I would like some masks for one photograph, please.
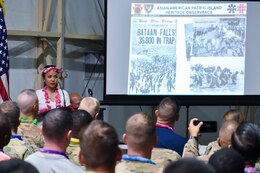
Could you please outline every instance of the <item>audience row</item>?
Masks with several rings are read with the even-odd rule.
[[[228,111],[224,116],[217,140],[210,143],[203,155],[199,155],[199,143],[200,129],[204,122],[200,122],[197,126],[193,123],[199,119],[195,118],[191,119],[188,129],[191,138],[187,139],[175,133],[174,129],[174,125],[178,120],[180,107],[177,101],[173,98],[167,97],[162,100],[155,111],[155,116],[149,115],[143,112],[136,113],[127,120],[125,127],[125,132],[122,137],[122,141],[127,147],[125,153],[119,146],[119,138],[113,126],[102,120],[97,120],[100,107],[99,101],[92,97],[82,98],[75,93],[70,95],[70,101],[72,105],[74,102],[73,109],[63,108],[56,108],[48,110],[42,114],[38,114],[38,98],[36,92],[30,89],[21,91],[16,102],[12,101],[3,102],[0,106],[0,172],[7,172],[11,173],[20,170],[21,172],[36,173],[62,172],[63,173],[83,172],[108,173],[161,173],[186,173],[190,172],[215,173],[219,172],[224,173],[243,173],[257,173],[260,171],[258,163],[260,155],[260,128],[255,124],[244,121],[243,116],[239,111],[233,110]]]

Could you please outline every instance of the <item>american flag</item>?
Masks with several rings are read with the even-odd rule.
[[[3,9],[0,5],[0,77],[1,75],[0,82],[0,103],[9,99],[9,74],[8,76],[9,66],[8,50],[7,39],[7,31],[4,18]]]

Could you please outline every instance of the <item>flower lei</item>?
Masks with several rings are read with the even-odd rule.
[[[44,94],[45,101],[47,108],[48,111],[49,109],[50,111],[51,107],[49,104],[50,102],[48,94],[46,87],[46,85],[42,90]],[[57,88],[55,90],[55,96],[56,100],[55,98],[56,107],[61,107],[61,100],[60,95]]]
[[[49,67],[47,68],[43,68],[41,71],[41,73],[42,75],[47,73],[52,70],[59,74],[60,73],[60,69],[56,67]]]
[[[35,118],[36,119],[29,118],[26,116],[21,116],[20,119],[21,122],[25,122],[32,123],[35,125],[37,125],[37,119]]]

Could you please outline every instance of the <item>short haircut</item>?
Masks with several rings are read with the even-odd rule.
[[[195,158],[181,158],[181,159],[170,163],[170,164],[167,165],[163,172],[164,173],[215,173],[215,170],[209,165]]]
[[[208,163],[214,168],[216,172],[221,173],[244,173],[245,163],[244,159],[238,152],[233,149],[228,148],[224,148],[215,152],[209,159]]]
[[[31,89],[26,89],[21,91],[17,98],[17,103],[20,109],[20,112],[26,115],[27,114],[31,112],[33,105],[38,102],[38,98],[36,93],[35,90]]]
[[[70,93],[69,96],[71,105],[70,106],[73,111],[78,109],[79,106],[82,99],[82,98],[79,93],[73,92],[74,93]]]
[[[94,169],[99,168],[112,168],[116,165],[117,155],[118,146],[119,142],[117,134],[115,130],[112,126],[105,122],[101,120],[95,120],[90,123],[90,124],[84,131],[81,136],[80,141],[80,148],[84,158],[85,163],[85,167]]]
[[[0,148],[2,148],[8,144],[10,140],[11,136],[11,126],[9,121],[6,116],[5,116],[1,114],[0,115]]]
[[[45,116],[43,120],[43,126],[42,124],[43,130],[43,134],[44,138],[47,138],[51,140],[59,140],[63,138],[66,133],[67,132],[72,129],[73,124],[73,120],[70,112],[62,108],[58,108],[56,109],[50,110]]]
[[[253,163],[254,164],[259,156],[260,154],[260,131],[259,127],[255,124],[247,122],[243,123],[237,128],[237,129],[235,133],[233,133],[231,141],[232,145],[233,148],[237,151],[244,157],[245,161],[249,161]]]
[[[127,136],[127,145],[136,149],[137,150],[143,150],[144,147],[146,147],[146,144],[150,144],[153,143],[153,140],[156,134],[155,130],[156,132],[155,120],[150,116],[147,113],[141,112],[133,115],[128,119],[126,123],[126,127],[125,132]]]
[[[20,110],[16,102],[12,101],[7,101],[3,102],[0,106],[0,113],[6,116],[8,119],[10,123],[12,128],[14,128],[18,127],[20,123],[19,118],[20,114]]]
[[[160,103],[157,109],[159,112],[159,117],[163,120],[176,120],[179,114],[180,107],[177,100],[173,97],[165,97]]]
[[[100,104],[98,100],[96,98],[92,97],[86,97],[81,100],[81,101],[78,109],[82,109],[89,112],[92,116],[95,116],[98,112],[99,114],[100,108]]]
[[[219,132],[219,138],[222,142],[223,147],[222,145],[221,147],[223,148],[224,147],[228,147],[228,145],[231,145],[231,137],[232,135],[236,130],[238,126],[239,125],[237,121],[231,120],[226,120],[228,121],[224,121],[221,126]]]
[[[31,164],[30,163],[23,160],[17,159],[9,159],[11,160],[1,161],[0,164],[0,172],[3,173],[39,173],[39,171]]]
[[[78,138],[78,136],[80,132],[80,130],[84,128],[85,127],[90,124],[93,119],[92,117],[87,111],[83,110],[77,110],[73,112],[72,111],[73,124],[72,133],[72,137]]]
[[[229,120],[233,120],[239,123],[239,124],[244,122],[245,120],[245,118],[242,112],[238,110],[230,109],[232,110],[230,110],[225,113],[223,119],[224,117],[224,121]]]

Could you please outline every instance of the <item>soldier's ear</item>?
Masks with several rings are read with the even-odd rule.
[[[155,113],[156,117],[160,116],[159,115],[159,110],[157,109],[156,108]]]
[[[232,145],[231,144],[228,144],[227,148],[230,148],[228,149],[232,148]]]
[[[97,119],[99,114],[100,113],[96,113],[94,117],[94,119]]]
[[[72,135],[72,130],[70,130],[67,132],[66,139],[69,143]]]
[[[122,135],[123,142],[126,144],[127,144],[127,137],[125,133]]]
[[[40,126],[40,134],[43,135],[43,128],[44,127]]]
[[[217,141],[219,146],[221,147],[221,142],[219,137],[218,136]]]

